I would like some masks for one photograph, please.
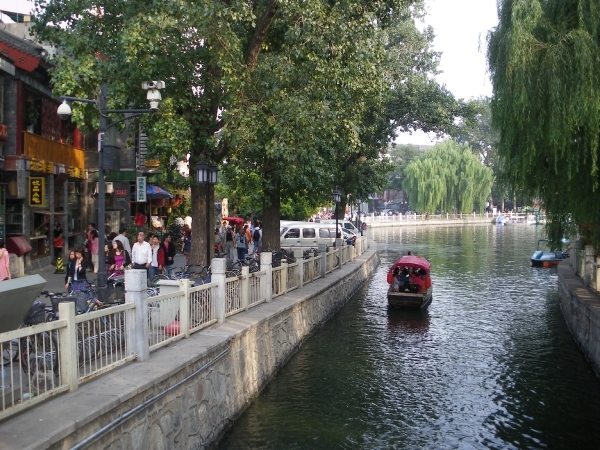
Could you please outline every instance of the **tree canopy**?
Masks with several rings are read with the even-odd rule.
[[[397,128],[447,132],[465,110],[465,105],[431,80],[436,71],[438,56],[430,49],[432,30],[421,31],[415,23],[423,14],[423,0],[351,0],[343,2],[320,1],[260,0],[234,3],[226,0],[197,0],[189,2],[154,0],[150,9],[147,0],[98,3],[92,0],[48,0],[37,4],[36,34],[63,49],[52,76],[56,94],[90,97],[101,83],[108,83],[110,108],[145,107],[144,92],[139,88],[143,80],[164,80],[166,84],[159,113],[143,119],[150,151],[161,161],[163,170],[172,170],[172,156],[181,161],[189,153],[191,167],[203,159],[226,168],[228,182],[243,192],[262,197],[265,208],[270,214],[263,229],[266,246],[277,246],[281,196],[289,200],[303,192],[326,200],[336,183],[345,192],[365,197],[384,182],[390,165],[381,157]],[[192,213],[195,237],[192,246],[192,259],[198,263],[206,262],[202,250],[207,248],[205,227],[213,222],[212,187],[207,195],[192,181]],[[94,129],[96,112],[91,105],[74,107],[73,119]]]
[[[600,63],[599,41],[600,7],[595,0],[500,0],[499,5],[499,25],[488,36],[488,58],[493,84],[492,116],[494,125],[500,132],[499,153],[503,169],[513,184],[523,188],[528,195],[539,197],[549,219],[548,234],[555,248],[573,223],[588,225],[595,230],[600,222],[598,152],[600,133]],[[591,244],[600,245],[600,232],[590,238]]]
[[[470,213],[476,210],[483,212],[494,180],[492,170],[483,165],[467,145],[458,145],[455,141],[449,140],[438,144],[422,155],[414,159],[405,169],[404,189],[408,196],[411,209],[434,215],[436,211]]]

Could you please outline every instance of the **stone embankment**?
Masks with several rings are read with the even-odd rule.
[[[371,242],[371,248],[356,259],[324,278],[242,313],[229,317],[221,325],[214,325],[153,353],[147,361],[128,364],[81,385],[77,391],[62,394],[0,424],[0,446],[3,450],[87,448],[116,448],[124,450],[169,449],[202,449],[214,444],[228,429],[249,404],[286,363],[306,339],[328,320],[366,281],[379,263],[375,245]]]
[[[580,263],[573,257],[561,263],[558,267],[558,295],[561,308],[567,324],[573,336],[588,360],[597,376],[600,377],[600,297],[597,291],[586,284],[583,278],[577,275],[576,268]]]

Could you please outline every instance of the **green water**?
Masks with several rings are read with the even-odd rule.
[[[306,343],[283,370],[246,411],[217,448],[224,449],[374,449],[469,448],[516,449],[533,448],[566,449],[600,449],[600,385],[571,336],[562,317],[556,293],[557,270],[529,268],[529,260],[542,230],[531,226],[468,226],[446,228],[385,229],[375,232],[382,263],[369,282],[347,305]],[[427,312],[387,311],[385,274],[390,264],[409,250],[428,258],[432,264],[434,299]]]

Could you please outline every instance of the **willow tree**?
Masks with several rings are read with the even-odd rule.
[[[429,214],[433,214],[438,210],[445,212],[459,211],[463,213],[470,213],[476,210],[483,213],[494,178],[492,170],[484,166],[468,146],[460,145],[453,141],[446,141],[438,144],[421,156],[413,160],[405,169],[404,189],[408,195],[411,208]]]
[[[594,0],[503,0],[499,2],[499,25],[489,34],[488,58],[493,84],[492,116],[494,125],[500,132],[499,155],[508,179],[517,187],[522,187],[528,195],[539,197],[549,219],[547,231],[554,247],[558,247],[560,240],[575,222],[594,232],[589,238],[591,243],[600,247],[600,199],[598,161],[598,152],[600,133],[600,5]]]

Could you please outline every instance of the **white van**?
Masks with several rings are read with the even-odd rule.
[[[335,242],[335,224],[327,224],[312,222],[288,221],[280,221],[280,242],[282,248],[318,248],[319,244],[323,244],[331,247]],[[340,232],[342,227],[338,226]],[[345,233],[342,234],[345,238]]]
[[[354,235],[360,236],[360,230],[356,228],[356,227],[352,221],[344,219],[338,219],[338,223],[341,227],[349,230],[356,234]],[[322,219],[316,223],[329,224],[335,224],[337,220],[333,219]]]

